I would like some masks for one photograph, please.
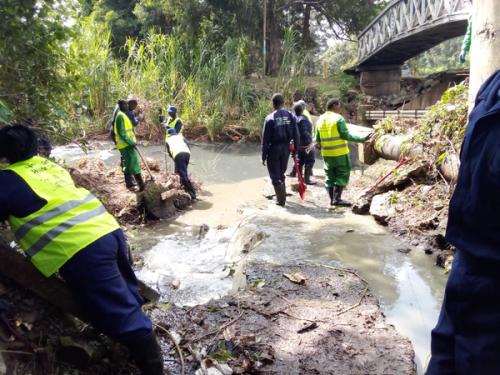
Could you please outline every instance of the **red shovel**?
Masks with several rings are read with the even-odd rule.
[[[294,154],[292,154],[292,157],[294,162],[294,166],[296,171],[299,184],[298,188],[299,194],[300,197],[303,202],[304,198],[306,190],[306,186],[304,182],[302,174],[297,160]]]

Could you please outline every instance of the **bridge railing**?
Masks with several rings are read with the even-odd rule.
[[[359,36],[359,50],[358,61],[361,62],[392,40],[414,32],[419,29],[424,28],[438,22],[444,18],[463,13],[469,13],[470,7],[470,0],[394,0],[365,28]]]

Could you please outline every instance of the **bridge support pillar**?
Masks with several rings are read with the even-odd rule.
[[[360,81],[362,92],[366,95],[377,97],[395,95],[399,95],[401,90],[401,65],[391,65],[389,66],[380,66],[360,67],[361,74]]]

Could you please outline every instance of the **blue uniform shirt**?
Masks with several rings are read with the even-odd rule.
[[[295,116],[285,109],[279,109],[266,117],[263,129],[262,138],[262,161],[267,160],[267,158],[271,148],[276,145],[289,144],[292,140],[296,146],[298,143],[298,138]]]
[[[480,258],[500,261],[500,69],[483,85],[477,97],[475,107],[470,116],[461,151],[461,164],[456,188],[450,202],[449,217],[446,237],[447,241],[461,250]]]
[[[6,171],[0,170],[0,221],[6,221],[9,216],[13,215],[17,217],[22,217],[27,216],[41,209],[47,202],[43,199],[37,196],[32,189],[28,186],[24,180],[15,173],[11,171]]]
[[[309,146],[312,142],[312,125],[310,121],[304,116],[298,116],[297,119],[297,126],[299,134],[300,140],[300,145],[301,147],[305,147]]]

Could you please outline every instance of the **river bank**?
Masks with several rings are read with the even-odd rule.
[[[403,373],[415,373],[415,361],[421,374],[429,349],[429,333],[436,320],[445,280],[442,274],[431,266],[430,259],[418,257],[418,251],[405,254],[398,252],[406,246],[394,239],[370,217],[354,215],[347,210],[328,210],[325,190],[320,186],[310,187],[303,203],[294,193],[284,209],[265,198],[271,188],[265,178],[266,169],[257,164],[259,150],[203,145],[194,147],[192,171],[206,181],[201,187],[200,200],[172,219],[127,225],[127,235],[132,246],[138,276],[163,295],[158,304],[147,308],[156,323],[173,331],[184,339],[180,342],[188,368],[194,369],[200,366],[199,356],[191,354],[188,345],[205,359],[213,356],[233,367],[235,374],[246,366],[268,366],[258,370],[264,373],[288,373],[282,368],[287,365],[290,373],[322,373],[315,358],[322,359],[328,351],[337,353],[328,366],[343,373],[399,373],[389,362],[397,363]],[[158,333],[164,335],[163,343],[168,356],[166,364],[178,374],[180,369],[171,339],[158,327]],[[236,319],[230,326],[238,330],[225,344],[224,330],[208,335],[194,345],[191,340],[213,332]],[[309,345],[326,344],[317,350],[288,345],[288,336],[302,339]],[[278,312],[267,317],[251,309],[235,308],[239,306],[262,306],[262,310],[274,306]],[[254,342],[248,339],[249,329],[258,322],[264,337]],[[115,154],[102,150],[95,150],[109,167],[117,162]],[[267,304],[273,291],[290,300],[292,304]],[[292,283],[283,274],[298,273],[305,278],[305,285]],[[374,363],[373,356],[387,346],[388,350],[384,355],[392,361],[380,361],[380,367]],[[149,147],[143,150],[149,156],[161,160],[161,148]],[[204,324],[193,323],[193,311],[198,311]],[[316,299],[318,315],[314,315],[307,306]],[[366,344],[359,352],[356,342],[365,340]],[[321,170],[315,170],[317,180],[322,181]],[[271,346],[275,349],[271,357],[265,349]],[[264,362],[251,353],[263,354]],[[67,154],[66,150],[56,150],[56,154]],[[76,165],[76,160],[68,159],[69,165]],[[291,353],[301,361],[291,361]],[[223,339],[225,351],[218,346]],[[49,314],[39,319],[52,319]],[[306,327],[304,334],[296,332]]]

